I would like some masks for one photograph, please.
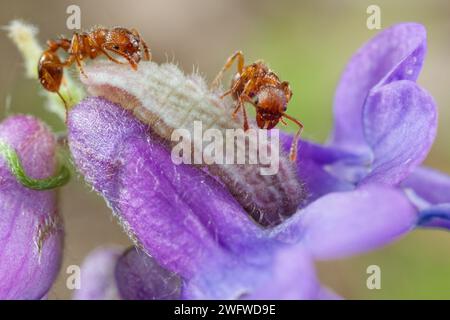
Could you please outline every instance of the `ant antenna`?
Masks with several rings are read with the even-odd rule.
[[[73,103],[74,100],[70,92],[67,81],[65,78],[63,78],[62,83],[66,90],[64,91],[66,91],[66,95],[68,96],[69,101]]]
[[[60,98],[63,102],[65,107],[65,124],[67,124],[68,116],[68,106],[67,102],[64,98],[59,91],[56,91],[56,92]]]
[[[300,127],[299,128],[299,129],[295,135],[292,142],[289,154],[289,158],[292,162],[296,161],[297,156],[298,142],[302,131],[304,126],[303,125],[301,122],[296,119],[292,117],[287,114],[283,113],[282,115],[293,122]]]

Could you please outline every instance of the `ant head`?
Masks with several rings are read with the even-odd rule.
[[[254,102],[258,109],[260,109],[273,114],[280,114],[286,111],[287,107],[288,99],[287,99],[285,91],[277,87],[268,86],[262,88],[255,96]]]
[[[110,33],[110,41],[114,45],[111,47],[115,50],[125,54],[133,59],[137,64],[141,60],[142,56],[141,51],[141,40],[138,34],[125,28],[117,27],[112,29]]]

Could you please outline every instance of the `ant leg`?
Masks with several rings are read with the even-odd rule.
[[[238,51],[228,58],[225,64],[213,81],[211,85],[211,89],[214,89],[218,87],[220,82],[223,77],[223,75],[232,65],[235,60],[238,59],[238,67],[237,65],[238,73],[240,74],[242,73],[244,66],[244,57],[242,51]]]
[[[65,123],[67,126],[68,116],[68,105],[66,101],[63,97],[59,91],[56,91],[56,92],[63,102],[65,107]]]
[[[282,115],[292,121],[299,126],[299,129],[295,135],[292,142],[289,154],[289,157],[291,161],[295,161],[296,159],[297,153],[297,149],[299,138],[304,127],[302,123],[296,119],[284,113]]]
[[[85,73],[80,60],[78,57],[75,57],[75,60],[77,65],[80,72],[84,77],[88,78],[86,74],[87,73]]]
[[[118,64],[127,64],[125,63],[120,61],[111,56],[105,49],[101,48],[100,47],[100,51],[105,54],[106,57],[111,61]]]
[[[238,104],[234,111],[232,115],[234,119],[239,109],[243,108],[242,109],[244,120],[243,126],[244,128],[245,133],[249,128],[247,113],[245,107],[243,97],[239,97],[238,102]]]
[[[68,67],[69,66],[75,61],[78,67],[81,74],[87,78],[87,76],[84,71],[83,66],[82,68],[81,62],[78,57],[72,54],[65,60],[67,61],[62,62],[60,66],[64,67]]]
[[[232,93],[232,91],[234,90],[230,89],[224,93],[220,96],[220,99],[222,99],[226,96]]]
[[[234,110],[232,114],[233,118],[235,118],[237,113],[241,107],[245,106],[244,105],[243,103],[245,102],[249,102],[253,104],[254,105],[253,101],[246,95],[242,95],[238,98],[238,102],[237,105]],[[231,90],[228,91],[232,91],[232,88]]]
[[[80,51],[79,44],[84,43],[84,41],[82,37],[78,33],[74,33],[74,38],[76,38],[76,42],[74,39],[72,42],[73,44],[75,41],[76,46],[75,47],[74,46],[75,50],[71,51],[73,59],[75,59],[76,62],[80,72],[83,75],[87,78],[87,76],[82,66],[81,61],[82,57],[80,57],[77,53]]]
[[[152,56],[148,46],[144,39],[142,38],[140,34],[137,30],[133,28],[132,30],[131,28],[131,32],[136,35],[141,42],[144,49],[144,60],[150,61],[151,59],[152,61]]]
[[[238,101],[235,108],[232,113],[233,120],[234,119],[235,119],[238,112],[242,106],[242,104]]]
[[[73,99],[74,100],[70,92],[68,86],[67,81],[64,77],[62,80],[62,85],[63,85],[65,89],[66,95],[71,103],[72,101],[73,103]]]
[[[69,56],[63,64],[66,66],[70,65],[75,61],[79,69],[80,73],[86,77],[87,79],[87,75],[85,73],[80,61],[79,52],[80,50],[79,45],[82,40],[81,41],[80,36],[78,33],[74,33],[73,37],[72,38],[70,48],[69,47],[67,51],[69,55]]]
[[[234,85],[228,90],[220,96],[220,99],[222,99],[226,96],[232,93],[237,90],[237,88],[241,85],[241,81],[239,80],[237,81],[236,81]]]
[[[249,127],[247,114],[246,109],[243,103],[244,102],[240,102],[242,103],[242,107],[244,119],[244,130],[245,132],[248,131]]]
[[[134,70],[137,70],[137,63],[133,60],[127,55],[119,51],[112,48],[111,46],[112,45],[107,43],[101,46],[102,51],[113,61],[119,64],[125,64],[109,56],[109,54],[104,51],[107,51],[108,50],[126,59],[131,66]]]

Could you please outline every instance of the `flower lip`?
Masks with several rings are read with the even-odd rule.
[[[367,97],[363,112],[364,136],[374,155],[374,160],[370,167],[371,171],[358,183],[382,183],[390,185],[396,185],[406,178],[425,158],[430,150],[436,135],[437,127],[437,113],[434,99],[423,89],[413,82],[408,80],[400,80],[372,89],[368,97]]]
[[[386,85],[397,80],[405,80],[416,81],[422,66],[426,50],[426,30],[422,25],[415,23],[400,23],[384,30],[360,48],[351,59],[343,73],[336,91],[334,102],[334,114],[335,120],[331,143],[336,146],[360,152],[370,152],[363,135],[362,110],[367,96],[372,88]]]

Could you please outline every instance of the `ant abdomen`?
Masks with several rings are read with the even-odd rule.
[[[58,92],[60,86],[62,81],[63,75],[63,67],[61,66],[61,62],[58,56],[55,52],[49,51],[45,51],[42,55],[39,61],[38,66],[38,74],[40,82],[45,89],[52,92]]]

